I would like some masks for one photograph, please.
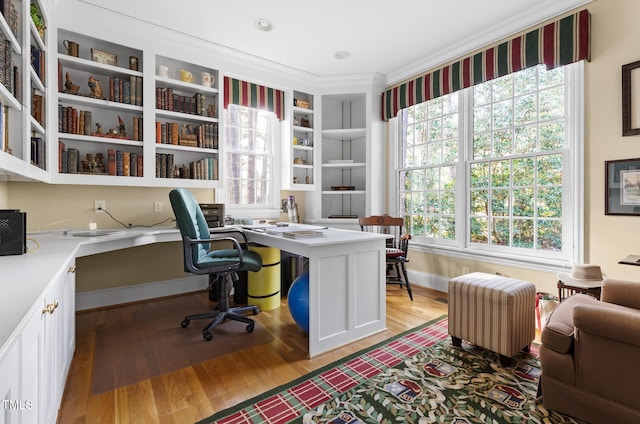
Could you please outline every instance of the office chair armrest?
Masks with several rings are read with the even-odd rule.
[[[205,239],[194,239],[184,236],[182,240],[186,241],[183,244],[187,261],[186,265],[190,272],[197,274],[205,274],[210,272],[210,269],[200,269],[193,262],[193,258],[191,254],[191,246],[199,244],[207,244],[219,242],[229,242],[233,244],[233,248],[238,251],[238,262],[233,265],[226,266],[218,271],[233,271],[242,268],[244,264],[243,251],[239,241],[233,237],[220,237]]]
[[[244,249],[248,248],[248,240],[244,231],[240,229],[236,228],[228,228],[224,229],[210,229],[210,235],[219,234],[237,234],[242,238],[242,242],[241,244]]]

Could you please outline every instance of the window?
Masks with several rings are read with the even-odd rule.
[[[252,108],[230,104],[227,109],[225,115],[225,180],[226,204],[232,206],[244,206],[249,207],[272,208],[276,197],[273,192],[275,188],[274,161],[277,136],[276,118],[274,113]]]
[[[581,143],[577,143],[581,103],[575,93],[581,91],[582,66],[575,64],[548,71],[542,66],[530,68],[448,95],[404,109],[399,114],[398,187],[399,211],[416,243],[445,245],[465,249],[477,249],[489,254],[505,254],[543,259],[575,260],[575,222],[580,219],[576,202],[582,198],[575,192],[581,171],[572,166],[581,155]]]

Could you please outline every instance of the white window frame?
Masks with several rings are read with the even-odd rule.
[[[280,145],[282,126],[282,122],[277,119],[275,113],[271,113],[269,120],[271,139],[271,163],[272,167],[271,174],[272,178],[271,182],[270,201],[269,205],[226,205],[225,210],[225,214],[231,216],[235,219],[241,218],[252,219],[264,218],[273,219],[278,219],[281,211],[280,190],[281,186],[280,171],[282,165],[282,161],[280,153]],[[225,124],[227,120],[228,109],[223,109],[223,118],[220,123],[222,137],[221,149],[219,153],[221,161],[226,161],[226,139]],[[222,179],[223,187],[215,190],[215,198],[217,203],[226,203],[227,193],[225,181],[226,175],[222,174]],[[225,172],[228,165],[224,162],[224,168]]]
[[[563,165],[563,213],[567,218],[563,223],[563,251],[561,255],[526,249],[525,254],[518,253],[517,249],[492,249],[482,245],[470,245],[468,241],[468,215],[469,159],[471,155],[471,138],[473,123],[467,111],[472,110],[472,89],[460,91],[459,108],[461,121],[459,151],[465,160],[460,160],[456,169],[458,180],[456,195],[456,218],[457,232],[455,241],[430,239],[426,242],[414,239],[410,245],[411,250],[460,258],[544,271],[555,272],[565,269],[575,263],[582,263],[584,258],[584,65],[581,61],[565,66],[566,86],[565,101],[567,153]],[[400,210],[399,185],[399,168],[398,163],[401,147],[401,126],[399,116],[389,120],[389,159],[388,164],[393,182],[389,188],[388,213],[398,216]]]

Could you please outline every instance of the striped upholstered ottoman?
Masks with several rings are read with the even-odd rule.
[[[497,275],[475,272],[450,279],[448,287],[448,330],[454,346],[460,347],[463,340],[500,354],[500,363],[505,366],[511,364],[511,358],[520,350],[528,350],[530,343],[535,339],[535,287],[532,283]]]

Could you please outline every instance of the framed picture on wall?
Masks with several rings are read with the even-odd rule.
[[[605,215],[640,215],[640,158],[632,159],[605,161]]]
[[[640,61],[631,63],[622,66],[622,130],[623,136],[637,135],[640,134]]]

